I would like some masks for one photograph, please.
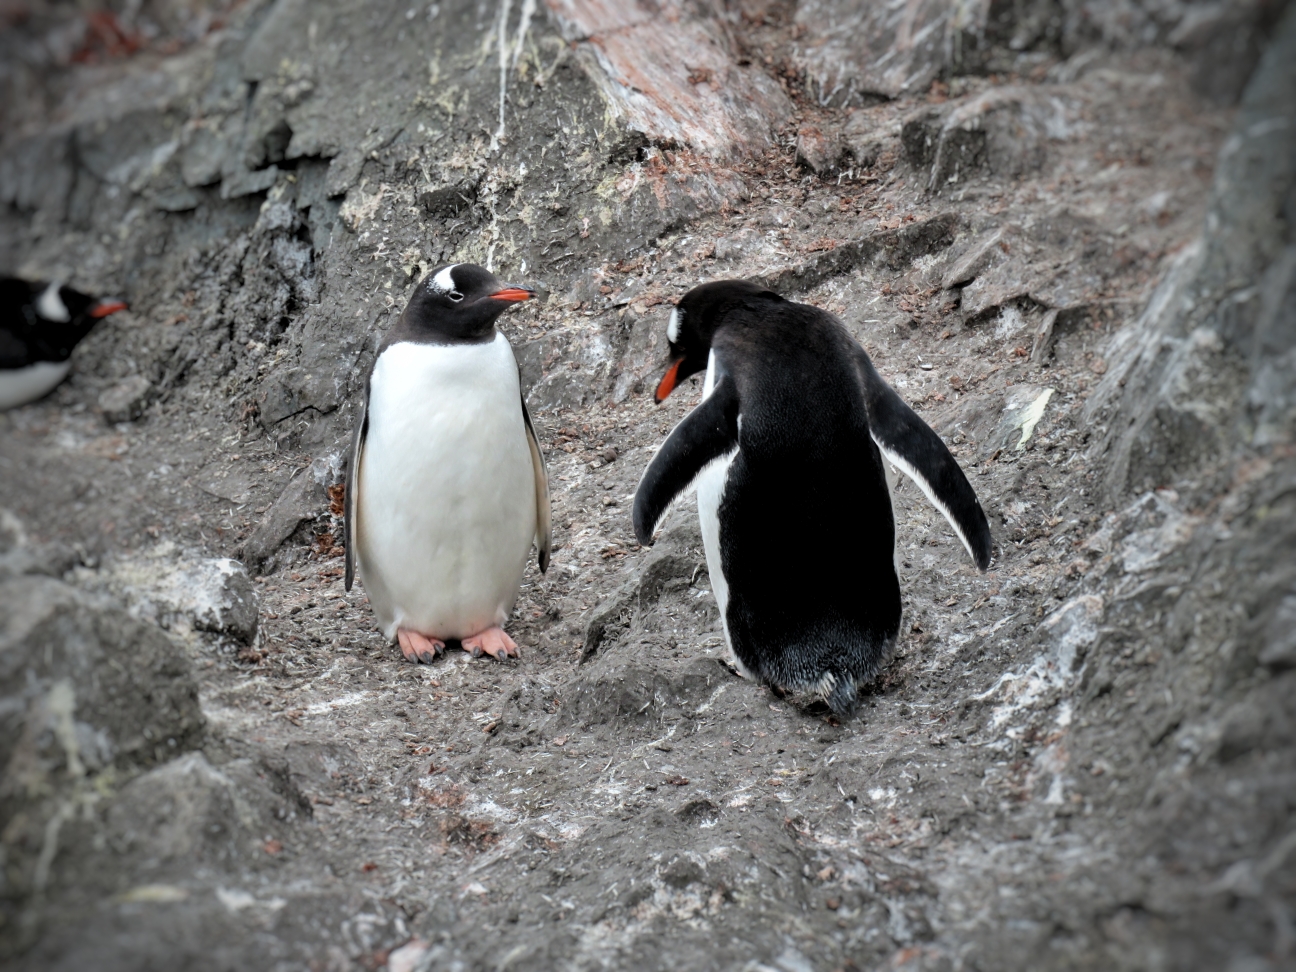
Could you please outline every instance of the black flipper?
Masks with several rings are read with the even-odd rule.
[[[352,589],[357,561],[358,492],[359,473],[367,432],[367,405],[369,394],[368,381],[364,392],[354,426],[347,471],[344,499],[345,551],[345,588],[348,592]]]
[[[938,435],[919,417],[879,375],[861,347],[856,354],[858,367],[864,387],[872,436],[885,458],[911,478],[949,522],[980,570],[985,570],[991,562],[992,544],[988,522],[974,491],[960,467]]]
[[[737,447],[739,403],[736,388],[731,377],[723,377],[715,386],[711,394],[689,413],[670,434],[646,470],[637,489],[633,510],[633,523],[637,539],[643,546],[651,545],[654,532],[671,502],[686,489],[709,463]]]
[[[538,562],[541,572],[545,573],[551,558],[552,544],[551,509],[546,469],[536,434],[523,397],[521,406],[532,460],[535,488],[537,526],[536,531],[536,540],[538,551]]]

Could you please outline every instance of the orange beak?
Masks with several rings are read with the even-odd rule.
[[[489,295],[490,299],[496,300],[508,303],[519,302],[534,298],[536,296],[535,291],[528,288],[516,287],[509,286],[504,288]]]
[[[90,316],[97,319],[105,317],[122,310],[127,309],[127,304],[121,301],[103,301],[92,307],[88,312]]]
[[[662,403],[676,387],[679,369],[683,361],[682,357],[673,361],[663,376],[656,389],[654,397],[656,403]]]

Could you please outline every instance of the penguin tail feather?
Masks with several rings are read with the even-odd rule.
[[[858,702],[858,693],[855,679],[851,677],[838,675],[834,677],[832,673],[825,674],[824,682],[831,680],[832,686],[824,695],[824,700],[838,719],[847,719],[854,715]]]

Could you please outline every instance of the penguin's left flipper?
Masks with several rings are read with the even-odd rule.
[[[360,404],[353,432],[345,486],[344,503],[345,563],[345,590],[349,592],[352,588],[357,560],[358,510],[358,494],[359,471],[367,435],[367,403],[369,395],[368,383],[366,383],[365,394]]]
[[[536,510],[536,540],[538,551],[538,561],[541,572],[546,572],[550,561],[552,546],[551,508],[546,468],[535,431],[524,398],[521,404],[534,473]]]
[[[952,526],[979,569],[984,570],[990,565],[992,545],[988,522],[974,491],[959,465],[940,438],[899,396],[880,376],[863,348],[858,348],[856,359],[865,393],[872,436],[885,458],[912,479]]]
[[[738,447],[739,398],[732,377],[725,376],[716,384],[711,394],[690,412],[669,435],[646,470],[637,489],[633,510],[633,523],[637,540],[644,546],[651,545],[653,536],[670,503],[689,486],[709,463]]]

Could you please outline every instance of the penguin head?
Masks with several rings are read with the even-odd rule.
[[[28,283],[30,298],[23,310],[29,324],[36,327],[35,340],[55,361],[67,360],[74,346],[90,333],[99,320],[127,307],[121,300],[96,298],[56,282],[47,284]]]
[[[783,301],[779,295],[755,283],[741,280],[722,280],[699,285],[686,293],[673,309],[667,331],[670,355],[670,363],[655,392],[655,401],[660,404],[680,382],[707,367],[711,347],[717,330],[724,325],[726,315],[735,308],[764,300]]]
[[[55,281],[43,287],[33,302],[37,316],[44,321],[59,324],[70,324],[83,327],[88,331],[95,321],[127,308],[126,304],[120,300],[95,298]]]
[[[407,307],[404,315],[411,325],[454,340],[482,340],[489,336],[499,315],[512,304],[535,297],[535,291],[529,288],[504,284],[485,268],[474,264],[460,263],[438,266],[428,273],[418,285]]]

